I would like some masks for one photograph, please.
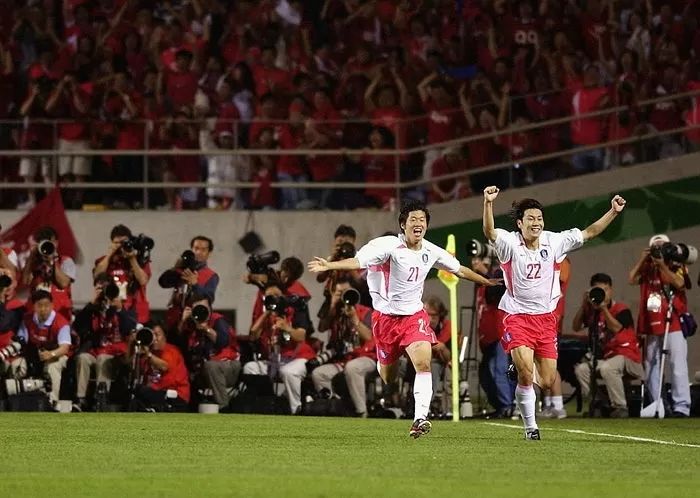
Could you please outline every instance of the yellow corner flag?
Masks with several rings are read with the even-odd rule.
[[[439,280],[448,288],[450,297],[450,304],[449,304],[451,328],[451,362],[452,366],[451,370],[452,376],[451,380],[452,388],[452,415],[453,421],[459,421],[459,392],[458,343],[458,333],[457,288],[460,279],[455,275],[441,269],[438,273]],[[448,234],[447,243],[445,248],[447,252],[454,256],[456,253],[456,243],[454,234]]]

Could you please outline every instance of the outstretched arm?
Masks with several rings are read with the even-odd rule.
[[[333,270],[356,270],[361,268],[359,260],[356,258],[350,258],[338,261],[329,261],[320,257],[316,257],[306,265],[311,273],[318,273]]]
[[[499,192],[498,188],[494,186],[489,186],[484,189],[484,198],[483,221],[483,232],[487,239],[492,242],[495,242],[497,235],[494,225],[493,208],[493,202],[496,198]]]
[[[463,279],[469,280],[478,284],[486,286],[492,286],[500,284],[501,280],[495,279],[488,279],[472,270],[466,267],[461,266],[459,270],[455,275]]]
[[[583,240],[586,241],[596,237],[601,234],[625,207],[626,201],[621,196],[617,195],[611,200],[611,209],[607,212],[599,219],[588,227],[582,232]]]

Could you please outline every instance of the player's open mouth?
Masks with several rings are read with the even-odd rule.
[[[421,236],[423,232],[424,231],[420,228],[414,228],[413,230],[413,234],[416,236]]]

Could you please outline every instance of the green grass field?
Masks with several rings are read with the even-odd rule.
[[[330,497],[335,496],[380,497],[389,496],[550,497],[653,496],[680,498],[700,495],[700,420],[605,420],[571,419],[541,423],[543,441],[524,441],[521,429],[490,425],[486,421],[434,422],[432,433],[415,441],[406,436],[411,421],[223,415],[125,414],[42,414],[1,413],[0,446],[2,453],[0,496],[92,497],[113,496],[127,497],[274,496]],[[579,431],[638,437],[694,445],[683,446],[567,431]],[[518,422],[505,421],[505,425],[520,427]]]

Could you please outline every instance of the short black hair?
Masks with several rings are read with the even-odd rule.
[[[36,230],[34,234],[34,238],[36,242],[40,242],[45,240],[58,239],[58,235],[55,229],[49,226],[43,226]]]
[[[339,284],[347,283],[351,285],[351,287],[355,288],[354,280],[353,280],[348,272],[342,272],[338,273],[333,282],[334,287]]]
[[[334,237],[334,238],[340,236],[345,236],[352,237],[354,240],[356,237],[356,232],[354,228],[351,226],[342,224],[340,225],[339,225],[335,232]]]
[[[204,241],[208,243],[209,251],[211,253],[214,249],[214,245],[212,239],[202,235],[198,235],[198,236],[193,237],[190,243],[190,248],[192,248],[195,241],[200,240]]]
[[[596,273],[590,278],[590,283],[591,288],[597,284],[606,284],[612,287],[612,278],[608,274],[602,273]]]
[[[206,300],[210,308],[212,304],[210,296],[202,292],[197,291],[193,291],[188,297],[187,302],[190,305],[196,302]]]
[[[426,224],[429,225],[430,221],[430,214],[426,206],[423,202],[415,200],[410,200],[404,204],[400,211],[398,220],[399,224],[400,231],[403,232],[402,226],[406,223],[409,213],[415,211],[424,211],[426,218]]]
[[[33,304],[37,303],[39,301],[44,299],[48,299],[49,301],[53,302],[52,294],[48,291],[40,289],[41,290],[35,290],[31,295],[30,299]]]
[[[110,239],[112,240],[117,237],[123,237],[121,236],[131,237],[132,233],[130,229],[123,224],[119,224],[112,228],[110,235]]]
[[[283,259],[280,265],[280,270],[285,270],[289,275],[289,283],[297,280],[303,275],[304,271],[304,265],[301,260],[295,257],[290,257]]]
[[[534,199],[530,198],[526,198],[518,201],[514,201],[511,207],[510,216],[517,228],[517,222],[518,220],[522,221],[525,211],[529,209],[537,209],[543,212],[543,205],[538,201]]]

